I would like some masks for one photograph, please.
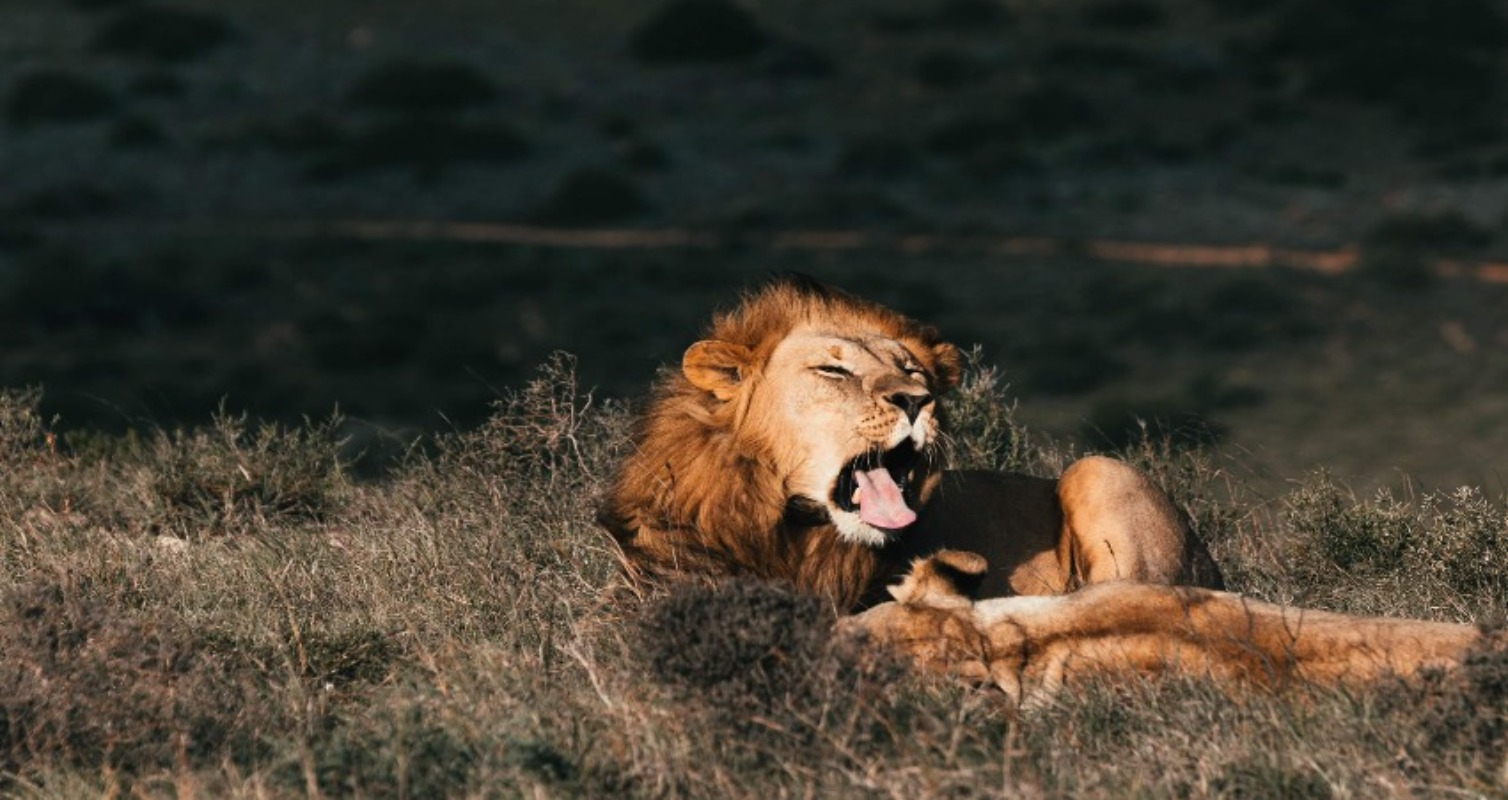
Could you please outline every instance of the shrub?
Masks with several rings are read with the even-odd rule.
[[[1367,247],[1362,250],[1356,266],[1357,273],[1360,278],[1398,292],[1416,292],[1428,289],[1438,281],[1437,273],[1428,259],[1417,252],[1407,248],[1389,248]]]
[[[405,59],[387,62],[373,67],[359,78],[347,93],[347,101],[356,106],[406,112],[456,111],[488,103],[498,95],[497,85],[484,73],[470,64],[459,61],[424,61]]]
[[[989,71],[987,65],[980,59],[969,54],[944,50],[927,52],[917,62],[914,69],[914,74],[918,81],[924,85],[937,88],[954,88],[977,83],[988,77]]]
[[[996,0],[949,0],[928,11],[881,11],[872,15],[871,22],[876,29],[887,34],[909,34],[941,31],[962,33],[994,31],[1012,20],[1012,16],[1006,6]]]
[[[1312,92],[1389,104],[1409,117],[1452,124],[1463,118],[1473,118],[1496,97],[1500,78],[1497,57],[1508,40],[1508,23],[1500,7],[1489,0],[1447,0],[1424,7],[1409,0],[1338,0],[1318,7],[1299,2],[1285,5],[1264,42],[1267,54],[1291,58],[1308,74]]]
[[[179,98],[187,93],[188,87],[182,79],[171,71],[163,70],[149,70],[134,77],[127,86],[127,91],[136,96],[158,98]]]
[[[67,220],[109,214],[121,208],[125,201],[119,193],[84,178],[78,181],[51,186],[28,193],[19,198],[14,207],[15,212],[27,216],[44,219]]]
[[[1448,494],[1436,493],[1425,495],[1418,513],[1427,520],[1411,543],[1412,572],[1433,577],[1454,593],[1467,597],[1488,608],[1502,609],[1508,602],[1508,512],[1501,503],[1488,500],[1477,487],[1461,487]]]
[[[1494,241],[1494,233],[1457,210],[1451,209],[1442,211],[1391,215],[1377,222],[1364,236],[1363,242],[1365,246],[1403,248],[1424,251],[1438,251],[1455,252],[1479,250]]]
[[[195,60],[225,45],[235,38],[234,29],[222,18],[211,13],[165,6],[145,6],[126,10],[102,27],[91,40],[90,48],[93,52],[167,62],[179,62]]]
[[[964,352],[965,369],[959,384],[946,400],[948,437],[946,441],[949,467],[960,469],[987,469],[1030,472],[1038,468],[1041,454],[1031,441],[1027,429],[1015,420],[1016,402],[1009,397],[998,370],[985,364],[982,349],[977,346]]]
[[[395,168],[410,168],[419,178],[435,178],[451,165],[459,163],[508,163],[520,159],[531,150],[530,144],[514,127],[503,123],[475,123],[433,118],[404,118],[377,123],[342,140],[336,133],[328,139],[305,139],[305,144],[328,149],[304,167],[305,176],[317,180],[331,180],[366,171]]]
[[[1088,6],[1083,13],[1084,23],[1092,28],[1123,30],[1143,30],[1158,27],[1166,21],[1166,13],[1160,5],[1150,0],[1101,0]]]
[[[882,134],[858,137],[844,143],[836,168],[841,175],[891,177],[902,174],[914,168],[918,161],[918,154],[915,146],[907,140]]]
[[[1011,145],[1019,141],[1023,129],[1021,124],[1015,117],[996,114],[966,114],[940,125],[931,132],[926,142],[929,149],[939,155],[956,157],[967,156],[988,148]]]
[[[646,64],[661,65],[744,61],[760,53],[770,44],[772,39],[751,13],[741,6],[724,0],[672,0],[638,25],[631,35],[628,51],[638,60]]]
[[[886,654],[868,650],[863,643],[833,639],[834,612],[821,601],[783,586],[736,580],[715,587],[683,585],[644,608],[636,651],[649,682],[676,704],[687,730],[699,731],[697,749],[734,769],[755,774],[773,769],[822,770],[836,761],[889,758],[939,733],[939,697],[923,695],[905,667]]]
[[[1411,509],[1388,494],[1380,494],[1372,504],[1354,504],[1324,473],[1291,494],[1286,499],[1289,526],[1321,562],[1312,568],[1321,574],[1335,568],[1352,575],[1376,575],[1396,572],[1403,566],[1414,540],[1417,521]]]
[[[1490,501],[1474,488],[1424,494],[1416,500],[1405,500],[1384,489],[1362,503],[1322,472],[1307,480],[1284,500],[1284,519],[1291,536],[1274,559],[1282,564],[1264,568],[1275,581],[1305,587],[1297,602],[1321,602],[1355,612],[1418,616],[1438,614],[1444,604],[1460,613],[1484,614],[1502,608],[1508,597],[1508,578],[1504,578],[1504,547],[1508,542],[1508,510],[1501,501]],[[1337,573],[1350,579],[1350,590],[1340,590]]]
[[[830,77],[838,72],[838,64],[834,58],[812,45],[798,42],[785,41],[777,44],[772,55],[766,59],[765,73],[773,77],[784,79],[821,79]]]
[[[535,222],[552,225],[589,225],[622,221],[639,215],[648,210],[649,205],[635,183],[616,172],[599,168],[583,168],[567,173],[532,217]]]
[[[1074,90],[1060,84],[1046,84],[1023,94],[1017,101],[1017,116],[1028,135],[1040,140],[1049,141],[1094,127],[1100,123],[1102,116],[1094,104],[1086,97]]]
[[[322,520],[338,506],[347,486],[338,431],[343,421],[338,415],[300,429],[287,429],[269,422],[250,430],[245,415],[233,416],[221,409],[207,429],[158,434],[150,451],[147,503],[148,525],[159,532],[189,539],[218,534],[244,534],[272,524],[284,525]]]
[[[160,148],[168,143],[168,135],[161,125],[154,119],[144,116],[134,115],[117,121],[110,133],[110,146],[120,149],[145,149]]]
[[[27,127],[44,123],[63,123],[89,121],[109,115],[117,108],[117,102],[113,94],[102,82],[76,72],[64,70],[39,70],[19,76],[12,85],[6,101],[6,117],[11,124],[18,127]]]

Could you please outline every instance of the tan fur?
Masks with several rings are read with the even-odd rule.
[[[1365,618],[1279,606],[1220,591],[1117,581],[1100,583],[1063,596],[1003,598],[972,602],[959,585],[985,572],[978,555],[945,552],[919,561],[905,580],[891,591],[896,599],[840,621],[840,630],[902,653],[924,668],[994,683],[1019,703],[1030,706],[1048,700],[1060,689],[1083,677],[1135,677],[1167,673],[1212,678],[1231,688],[1254,687],[1280,688],[1292,683],[1326,686],[1358,686],[1389,676],[1410,677],[1423,669],[1456,667],[1467,650],[1483,640],[1476,626],[1393,619]]]
[[[938,471],[939,399],[959,378],[959,354],[935,330],[883,307],[808,281],[776,280],[712,321],[704,339],[687,348],[680,372],[663,376],[639,425],[635,450],[624,460],[600,517],[622,548],[628,570],[639,575],[738,574],[789,581],[847,608],[884,598],[881,589],[915,558],[946,548],[980,552],[997,568],[977,587],[986,595],[1053,593],[1112,578],[1219,584],[1212,567],[1200,574],[1190,568],[1203,554],[1166,496],[1137,470],[1111,459],[1089,458],[1072,465],[1058,481],[995,473]],[[909,505],[920,518],[900,531],[880,531],[840,507],[836,479],[850,460],[868,451],[882,452],[909,438],[921,453]]]

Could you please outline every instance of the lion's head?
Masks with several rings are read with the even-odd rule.
[[[801,581],[822,535],[848,545],[869,548],[884,545],[911,523],[934,486],[938,470],[938,398],[958,380],[959,353],[932,329],[893,311],[805,279],[781,279],[746,297],[738,307],[715,318],[703,339],[687,349],[679,372],[663,378],[641,424],[637,449],[622,467],[604,518],[632,560],[647,560],[674,571],[751,572]]]

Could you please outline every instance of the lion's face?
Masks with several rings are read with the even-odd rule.
[[[773,348],[764,364],[730,364],[728,345],[703,341],[689,350],[682,366],[692,382],[743,406],[736,432],[752,439],[777,463],[789,499],[825,510],[844,540],[875,546],[882,545],[913,522],[934,477],[938,431],[936,395],[944,389],[935,373],[937,353],[912,351],[903,342],[872,332],[833,331],[809,324],[793,330]],[[738,347],[731,355],[749,357],[753,354]]]

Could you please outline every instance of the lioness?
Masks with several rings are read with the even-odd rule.
[[[946,548],[980,553],[992,566],[978,588],[982,596],[1055,594],[1112,579],[1220,586],[1217,570],[1165,494],[1138,470],[1110,458],[1092,457],[1075,462],[1056,480],[981,471],[944,471],[940,469],[941,399],[960,377],[960,353],[934,330],[891,310],[807,279],[784,277],[747,296],[738,307],[713,319],[705,338],[685,351],[680,372],[663,377],[639,426],[635,449],[622,464],[600,518],[621,547],[629,570],[642,573],[742,574],[787,581],[830,598],[840,609],[854,609],[885,599],[884,588],[916,558]]]
[[[918,561],[902,583],[889,588],[894,600],[840,620],[837,629],[906,656],[922,667],[997,686],[1020,706],[1041,705],[1062,688],[1084,678],[1125,679],[1172,673],[1213,680],[1227,690],[1300,686],[1360,686],[1386,678],[1415,676],[1423,670],[1456,668],[1471,649],[1490,644],[1476,626],[1401,619],[1367,618],[1279,606],[1220,591],[1117,581],[1094,585],[1064,596],[997,598],[974,602],[965,593],[987,572],[983,558],[970,552],[943,551]]]

